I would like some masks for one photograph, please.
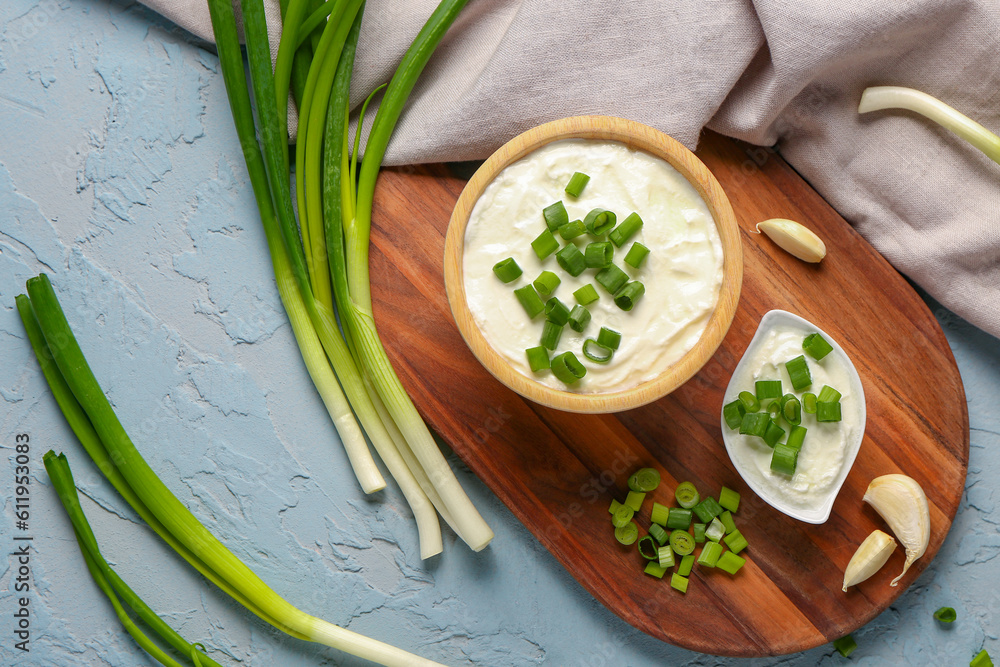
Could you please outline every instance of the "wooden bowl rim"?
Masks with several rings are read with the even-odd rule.
[[[527,130],[504,144],[484,162],[465,186],[452,213],[445,239],[444,270],[445,286],[451,310],[461,335],[477,359],[499,381],[522,396],[542,405],[570,412],[587,413],[612,413],[640,407],[665,396],[696,374],[713,355],[725,336],[733,320],[742,284],[743,266],[742,243],[732,206],[717,180],[700,159],[675,139],[649,126],[630,120],[607,116],[575,116],[552,121]],[[475,321],[467,304],[463,274],[463,249],[465,232],[472,210],[486,188],[504,168],[549,143],[564,139],[587,139],[615,141],[665,160],[690,182],[708,206],[720,235],[723,251],[723,279],[716,307],[699,341],[678,361],[658,376],[632,388],[613,392],[584,394],[555,389],[521,374],[489,345]]]

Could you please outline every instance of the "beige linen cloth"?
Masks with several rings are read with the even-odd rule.
[[[420,80],[389,147],[389,164],[482,159],[515,134],[545,121],[576,114],[606,114],[630,118],[658,128],[694,148],[704,127],[757,144],[773,146],[894,266],[946,306],[994,336],[1000,336],[1000,166],[946,131],[910,112],[856,113],[861,91],[868,85],[902,85],[917,88],[940,98],[1000,134],[1000,2],[993,0],[593,0],[470,0]],[[401,56],[437,4],[437,0],[368,0],[352,90],[355,103],[390,77]],[[147,4],[204,39],[212,39],[206,0],[142,0]],[[264,0],[273,16],[278,15],[277,0]]]

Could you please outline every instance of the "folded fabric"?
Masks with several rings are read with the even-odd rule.
[[[600,113],[634,119],[667,132],[693,149],[704,127],[760,145],[773,146],[890,262],[944,305],[995,336],[1000,336],[1000,166],[946,131],[909,112],[856,113],[862,89],[870,85],[906,85],[940,98],[995,131],[1000,131],[1000,4],[990,0],[813,0],[679,0],[675,2],[598,0],[471,0],[421,78],[390,145],[386,161],[396,164],[484,158],[513,135],[539,123],[570,115]],[[437,0],[367,0],[352,95],[356,102],[390,77],[401,56],[437,4]],[[199,36],[212,39],[206,0],[143,0],[148,5]],[[277,0],[265,0],[271,18],[278,15]]]

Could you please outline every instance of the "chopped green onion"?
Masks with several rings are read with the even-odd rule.
[[[730,429],[736,429],[741,425],[743,417],[746,413],[746,408],[739,399],[725,405],[723,409],[723,416]]]
[[[638,470],[629,477],[628,484],[630,490],[638,492],[646,493],[654,491],[659,485],[661,478],[660,473],[654,468],[647,467]]]
[[[583,353],[586,358],[596,363],[605,364],[611,360],[615,351],[604,346],[593,339],[586,339],[583,345]]]
[[[660,566],[666,568],[673,567],[675,564],[675,555],[673,550],[669,545],[658,547],[657,554],[657,559]]]
[[[714,498],[710,496],[705,498],[697,505],[693,509],[694,512],[703,523],[708,523],[722,512],[722,508]]]
[[[951,623],[957,619],[957,614],[954,608],[948,607],[942,607],[934,612],[933,617],[940,622]]]
[[[575,197],[579,197],[585,187],[590,180],[590,176],[581,172],[575,172],[570,179],[568,183],[565,187],[565,192],[571,196]]]
[[[515,280],[523,274],[522,270],[517,263],[511,256],[496,263],[493,267],[493,271],[498,278],[504,283],[509,283]]]
[[[539,346],[526,349],[526,353],[530,369],[534,372],[545,370],[550,368],[550,361],[548,351],[544,346]]]
[[[805,414],[815,414],[816,412],[817,398],[815,394],[809,392],[803,393],[802,402],[802,409]]]
[[[558,250],[559,246],[559,242],[555,238],[550,230],[545,230],[531,242],[531,247],[540,260],[544,260]]]
[[[639,269],[650,252],[648,248],[639,242],[634,242],[626,254],[624,262],[634,268]]]
[[[596,237],[601,237],[613,228],[616,222],[616,216],[613,212],[599,208],[595,208],[586,215],[584,219],[584,223],[589,233]]]
[[[615,296],[614,300],[620,309],[627,311],[631,311],[638,300],[644,295],[645,289],[643,283],[637,281],[633,281],[624,286]]]
[[[614,248],[611,243],[605,242],[591,242],[584,248],[586,268],[605,268],[611,265],[614,257]]]
[[[589,310],[583,306],[579,305],[575,305],[569,315],[568,324],[574,331],[581,332],[584,330],[591,319],[591,314]]]
[[[796,425],[791,427],[786,443],[786,446],[797,449],[801,449],[808,428]]]
[[[723,540],[729,548],[732,553],[737,554],[747,547],[748,543],[742,533],[737,529],[723,538]]]
[[[685,577],[689,576],[693,568],[696,558],[693,554],[689,554],[682,557],[676,571],[678,575]]]
[[[834,648],[840,653],[842,657],[847,658],[852,654],[857,647],[857,643],[850,634],[845,636],[834,641],[833,644]]]
[[[671,575],[671,587],[682,593],[686,594],[689,579],[676,572]],[[692,562],[694,560],[692,555]]]
[[[708,541],[704,546],[696,561],[698,565],[705,567],[714,568],[723,552],[724,548],[718,542]]]
[[[768,424],[763,439],[770,447],[774,447],[785,433],[785,430],[778,425],[772,418]]]
[[[825,384],[817,397],[817,402],[838,402],[842,397],[841,393],[835,389]]]
[[[669,516],[669,507],[656,502],[654,502],[651,510],[650,519],[652,523],[662,526],[666,526]]]
[[[625,505],[632,508],[636,512],[640,511],[642,503],[645,497],[645,492],[634,491],[630,490],[627,495]]]
[[[669,542],[672,549],[680,556],[685,556],[694,552],[695,544],[693,536],[685,530],[675,530],[670,533]]]
[[[838,422],[842,420],[841,402],[829,402],[817,401],[817,407],[816,418],[818,422]]]
[[[513,291],[513,292],[531,320],[544,311],[544,304],[532,285],[526,285]]]
[[[707,525],[703,523],[693,523],[693,533],[696,543],[700,544],[705,542],[706,536]]]
[[[768,426],[771,422],[770,416],[765,412],[747,412],[744,416],[740,426],[740,433],[746,435],[752,435],[764,437]]]
[[[574,243],[569,243],[556,253],[557,262],[566,272],[575,277],[580,275],[586,269],[586,261],[584,256]]]
[[[748,391],[739,392],[738,398],[743,405],[746,413],[754,413],[760,411],[760,402],[754,394]]]
[[[801,391],[811,386],[812,380],[810,371],[805,356],[801,355],[786,362],[785,367],[794,390]]]
[[[784,418],[792,427],[801,424],[801,403],[794,395],[786,394],[781,400],[780,406],[781,408],[781,413]]]
[[[989,655],[985,649],[982,649],[973,659],[970,663],[970,667],[993,667],[994,665]]]
[[[675,490],[675,497],[679,505],[685,509],[691,509],[698,504],[700,497],[698,492],[693,483],[686,481],[679,484]]]
[[[653,537],[647,535],[639,539],[637,546],[640,555],[647,560],[654,561],[658,560],[658,545],[655,544]],[[648,545],[649,552],[647,554],[646,545]]]
[[[586,375],[586,369],[571,351],[567,351],[553,358],[550,363],[553,374],[561,381],[570,386],[575,383]]]
[[[617,266],[613,264],[597,272],[595,280],[611,294],[614,295],[628,282],[628,275]]]
[[[718,517],[715,517],[707,527],[705,533],[705,537],[712,542],[719,542],[725,534],[725,527]]]
[[[649,534],[653,536],[660,545],[663,545],[667,543],[669,539],[669,535],[662,526],[656,523],[651,523],[649,527]]]
[[[726,510],[718,518],[721,522],[725,528],[725,533],[730,534],[736,531],[736,527],[731,511]]]
[[[622,506],[622,503],[613,498],[609,507],[609,513],[614,514],[617,509]]]
[[[764,409],[769,415],[773,419],[777,419],[781,412],[781,407],[779,399],[771,399],[766,402],[766,406]]]
[[[617,351],[620,345],[621,339],[621,333],[606,327],[602,327],[599,332],[597,339],[597,342],[601,345],[610,349]]]
[[[784,444],[777,444],[774,448],[770,465],[770,470],[783,474],[791,476],[795,472],[799,450],[788,446]]]
[[[690,509],[678,508],[670,508],[668,512],[668,518],[665,528],[673,530],[687,530],[691,524],[692,518],[692,512]]]
[[[609,233],[609,238],[616,247],[620,247],[643,226],[643,222],[640,216],[635,212],[633,212],[623,220],[621,224]]]
[[[730,551],[722,554],[719,558],[715,566],[731,575],[735,575],[745,564],[746,560]]]
[[[543,329],[540,342],[542,346],[552,351],[556,350],[562,334],[563,326],[550,320],[546,320],[543,325]],[[550,368],[555,369],[554,360],[550,362]]]
[[[573,294],[578,303],[585,306],[598,300],[599,296],[596,290],[592,284],[589,283],[574,291]]]
[[[759,380],[755,382],[756,398],[761,401],[769,399],[777,399],[781,397],[783,393],[781,380]]]
[[[612,516],[612,525],[617,528],[622,527],[629,523],[633,519],[635,512],[632,508],[624,504],[620,504]]]
[[[650,561],[645,565],[644,572],[647,574],[661,579],[665,574],[668,568],[661,566],[657,561]]]
[[[561,279],[553,272],[545,270],[533,281],[532,285],[541,296],[549,296],[554,292],[561,282]]]
[[[627,546],[635,543],[638,537],[638,528],[635,522],[630,522],[624,526],[616,527],[614,532],[616,540],[622,544]]]
[[[726,487],[722,487],[719,496],[718,502],[721,507],[735,513],[738,509],[740,500],[740,494],[737,492]]]
[[[547,320],[548,320],[563,327],[569,320],[571,310],[556,297],[552,297],[545,302],[544,312]]]
[[[543,216],[547,227],[550,232],[555,232],[561,227],[569,223],[569,219],[568,214],[562,201],[561,200],[543,209]]]
[[[820,333],[814,333],[805,337],[803,344],[803,350],[813,358],[818,361],[825,357],[833,348]]]
[[[586,232],[586,228],[584,224],[581,220],[575,220],[560,227],[558,231],[561,237],[565,240],[570,240],[580,236]]]

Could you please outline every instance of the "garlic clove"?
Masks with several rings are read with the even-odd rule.
[[[896,547],[896,542],[892,537],[880,530],[875,530],[861,543],[845,569],[843,587],[842,591],[846,592],[848,587],[856,585],[866,580],[876,573],[886,562]]]
[[[882,516],[906,551],[906,559],[902,573],[891,582],[890,586],[896,586],[913,562],[924,554],[929,543],[930,531],[930,522],[928,501],[923,490],[917,482],[908,476],[900,474],[889,474],[874,479],[866,491],[863,500],[871,505]]]
[[[794,256],[806,262],[818,263],[826,256],[826,247],[822,239],[804,225],[789,219],[774,218],[758,223],[756,230],[765,234],[780,247]]]

